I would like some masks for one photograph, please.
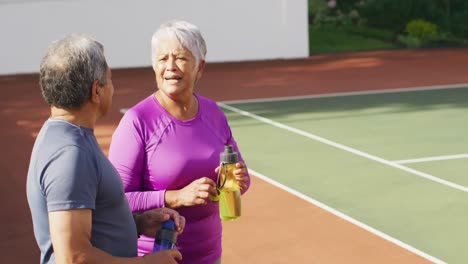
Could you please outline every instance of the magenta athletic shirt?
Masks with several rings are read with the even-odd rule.
[[[214,170],[219,164],[219,155],[224,149],[224,145],[231,144],[239,154],[239,160],[243,160],[232,134],[226,117],[214,101],[195,94],[199,104],[198,112],[193,119],[185,121],[178,120],[171,115],[163,108],[153,94],[127,111],[123,117],[113,135],[109,153],[109,158],[121,176],[130,206],[133,212],[139,212],[151,209],[165,207],[165,191],[181,189],[193,181],[202,177],[208,177],[216,181],[217,175]],[[178,238],[178,248],[184,257],[181,263],[200,264],[211,264],[221,257],[222,245],[222,228],[219,216],[219,206],[217,202],[212,202],[205,205],[178,208],[177,211],[186,218],[186,226],[184,231]],[[142,235],[138,242],[139,256],[152,252],[154,239]]]

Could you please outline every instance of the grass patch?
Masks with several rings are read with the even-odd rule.
[[[309,26],[309,53],[312,54],[333,52],[352,51],[372,50],[381,49],[391,49],[399,47],[390,41],[391,37],[387,36],[378,38],[366,36],[364,35],[356,29],[333,27],[328,27],[314,28]]]

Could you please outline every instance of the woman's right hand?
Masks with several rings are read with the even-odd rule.
[[[167,190],[165,194],[165,199],[166,207],[172,208],[176,208],[180,207],[198,205],[202,205],[212,201],[217,196],[216,183],[211,179],[206,177],[202,177],[192,182],[183,188],[179,190]]]

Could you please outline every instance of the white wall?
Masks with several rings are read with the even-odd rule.
[[[93,36],[104,44],[109,64],[113,68],[139,67],[150,66],[150,40],[153,33],[162,22],[173,19],[183,19],[195,24],[200,28],[206,40],[208,48],[207,62],[274,59],[279,58],[296,58],[308,56],[307,0],[137,0],[0,0],[0,74],[29,73],[38,72],[40,61],[51,41],[72,33],[84,33]]]

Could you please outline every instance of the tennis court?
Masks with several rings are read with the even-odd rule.
[[[451,84],[468,83],[467,67],[468,49],[377,51],[320,55],[301,60],[285,60],[208,64],[198,89],[201,94],[222,103],[242,152],[253,175],[251,188],[243,198],[243,215],[240,220],[223,223],[223,263],[269,263],[429,263],[434,262],[467,263],[468,255],[464,246],[468,243],[466,177],[468,94],[468,84],[455,88]],[[30,212],[26,201],[25,182],[31,150],[38,131],[49,115],[49,110],[41,98],[37,74],[0,76],[2,95],[0,99],[2,127],[0,137],[4,151],[0,164],[3,173],[0,180],[3,216],[1,220],[0,263],[36,263],[40,256],[33,234]],[[103,150],[107,152],[112,134],[122,115],[119,109],[130,107],[155,90],[154,73],[149,68],[113,69],[114,97],[112,111],[95,126],[95,133]],[[438,89],[400,92],[378,93],[387,89],[430,86]],[[244,101],[272,97],[278,100]],[[299,96],[294,98],[280,99],[286,96]]]
[[[468,137],[464,134],[468,127],[466,120],[468,113],[468,87],[450,86],[425,89],[408,89],[373,92],[350,93],[266,100],[234,101],[219,104],[225,109],[236,137],[251,169],[289,189],[338,211],[365,225],[376,229],[410,250],[435,262],[462,263],[468,259],[468,254],[463,248],[468,242],[468,216],[467,205],[468,179],[465,174],[468,169]]]

